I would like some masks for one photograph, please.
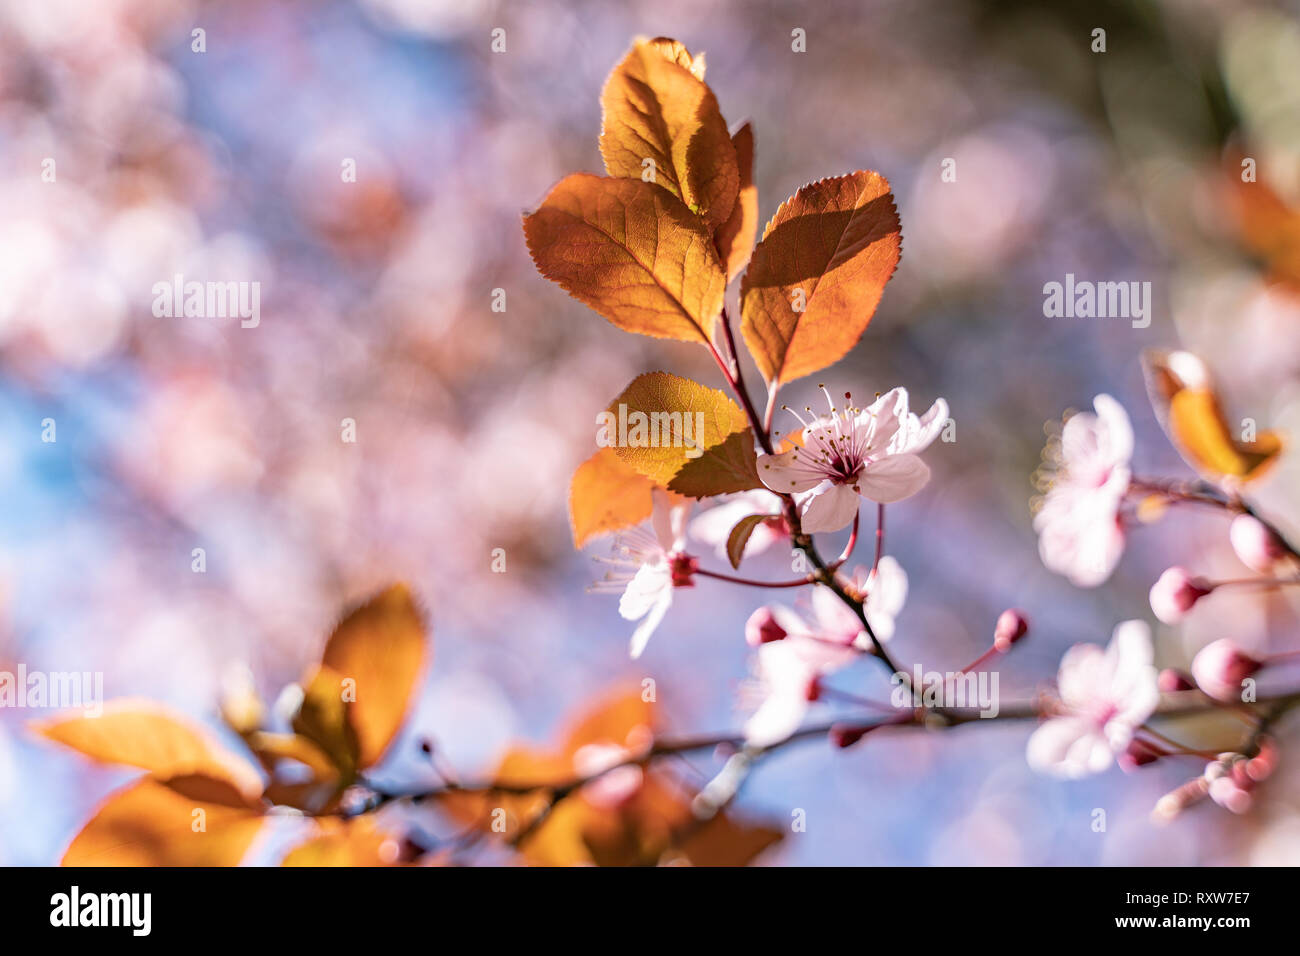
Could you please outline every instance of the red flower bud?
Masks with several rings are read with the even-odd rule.
[[[1258,671],[1262,666],[1262,662],[1244,653],[1229,639],[1224,638],[1211,643],[1198,652],[1192,663],[1192,673],[1200,689],[1213,698],[1223,701],[1240,700],[1243,681]]]
[[[994,645],[999,652],[1005,653],[1016,642],[1027,634],[1029,627],[1029,623],[1023,612],[1016,609],[1006,609],[1000,615],[995,626],[994,639]]]
[[[1212,588],[1206,586],[1200,579],[1192,577],[1186,570],[1180,567],[1171,567],[1164,572],[1150,590],[1149,598],[1152,609],[1158,619],[1167,624],[1172,624],[1181,620],[1200,598],[1209,593]]]
[[[1270,573],[1277,561],[1286,556],[1287,548],[1276,533],[1251,515],[1242,514],[1234,518],[1230,526],[1229,537],[1234,550],[1242,562],[1254,571],[1265,574]]]
[[[830,729],[829,738],[833,746],[843,749],[852,746],[862,739],[873,728],[869,726],[843,725],[835,725]]]
[[[1159,672],[1157,680],[1158,689],[1163,693],[1167,693],[1191,690],[1196,687],[1190,675],[1172,668],[1166,668]]]

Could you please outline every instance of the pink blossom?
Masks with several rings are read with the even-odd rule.
[[[803,421],[802,446],[780,454],[759,456],[759,476],[773,491],[795,495],[800,508],[802,529],[808,533],[832,532],[848,526],[857,514],[860,496],[881,503],[890,503],[912,496],[928,482],[930,470],[917,455],[935,440],[948,416],[947,403],[939,398],[921,418],[909,411],[907,391],[896,387],[864,410],[847,405],[838,410],[827,391],[828,412],[809,421]]]
[[[819,677],[842,667],[873,647],[860,619],[830,588],[819,586],[812,591],[810,618],[805,618],[791,609],[780,605],[762,609],[750,618],[754,633],[747,627],[748,641],[760,637],[759,625],[766,625],[768,634],[783,633],[783,638],[762,643],[757,652],[757,683],[747,689],[761,701],[744,729],[747,742],[763,747],[787,738],[799,725],[816,695]],[[895,619],[906,599],[908,577],[896,560],[886,555],[874,571],[859,567],[851,580],[858,593],[866,593],[864,612],[878,638],[883,642],[894,635]]]
[[[811,703],[817,696],[817,683],[821,676],[844,667],[855,659],[857,652],[850,646],[838,645],[808,635],[792,633],[783,640],[762,645],[756,653],[757,691],[761,701],[757,709],[745,724],[744,733],[747,743],[760,747],[770,746],[788,738],[800,725]]]
[[[1066,423],[1058,446],[1049,445],[1049,456],[1056,457],[1046,493],[1033,524],[1039,535],[1040,556],[1048,569],[1066,576],[1078,587],[1095,587],[1108,578],[1123,552],[1125,534],[1118,514],[1131,478],[1129,463],[1133,448],[1133,434],[1129,420],[1121,405],[1108,395],[1100,394],[1094,400],[1095,414],[1084,412],[1073,415]]]
[[[1160,700],[1149,629],[1144,622],[1136,620],[1122,623],[1115,629],[1110,645],[1105,649],[1093,644],[1077,644],[1062,659],[1056,681],[1063,713],[1046,720],[1032,735],[1027,746],[1027,761],[1033,769],[1068,778],[1077,778],[1106,770],[1117,755],[1126,752],[1135,731],[1153,712]]]

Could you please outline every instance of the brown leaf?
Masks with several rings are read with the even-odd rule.
[[[769,386],[787,382],[832,365],[854,347],[869,323],[901,255],[901,229],[888,182],[876,172],[862,171],[805,185],[781,206],[766,228],[741,284],[742,334]]]
[[[653,160],[654,182],[682,201],[690,210],[703,218],[710,233],[730,217],[740,184],[736,152],[712,91],[693,71],[678,64],[690,54],[680,44],[661,38],[656,41],[639,41],[609,76],[602,94],[603,122],[599,144],[608,174],[614,177],[641,180],[646,171],[645,160]]]
[[[724,393],[670,373],[658,372],[639,375],[606,410],[618,424],[611,437],[617,455],[638,472],[679,495],[702,497],[762,487],[757,474],[752,432],[742,409]]]
[[[74,839],[62,859],[63,866],[235,866],[242,860],[264,821],[260,809],[248,805],[229,782],[198,775],[173,779],[169,784],[149,776],[110,795]]]
[[[163,779],[198,774],[226,781],[246,795],[253,796],[262,791],[262,778],[246,760],[221,746],[207,731],[184,716],[151,701],[126,699],[107,703],[98,718],[80,714],[70,717],[58,717],[31,725],[35,731],[50,739],[72,748],[99,762],[132,766],[146,770]]]
[[[555,186],[536,211],[524,217],[525,239],[538,271],[623,330],[657,337],[708,343],[712,326],[722,307],[726,281],[707,226],[670,193],[638,179],[613,179],[574,173]]]
[[[728,536],[726,547],[728,558],[733,568],[738,569],[742,560],[746,546],[754,530],[772,517],[768,515],[757,514],[744,517],[734,525]]]
[[[715,242],[729,282],[742,272],[751,259],[758,226],[758,204],[757,189],[753,179],[754,139],[752,125],[747,121],[731,137],[736,150],[740,178],[737,201],[728,220],[719,227],[715,234]]]
[[[379,761],[403,722],[413,691],[425,665],[431,642],[426,640],[426,626],[409,589],[401,583],[390,587],[346,616],[327,642],[321,664],[343,678],[354,680],[355,700],[347,704],[349,720],[357,736],[359,766],[364,769]]]
[[[689,833],[678,845],[692,865],[736,867],[747,865],[762,852],[783,839],[783,831],[770,826],[738,820],[724,813],[719,813]]]
[[[627,464],[610,448],[601,448],[578,468],[572,479],[570,491],[570,516],[575,548],[580,548],[593,537],[635,525],[649,517],[652,510],[652,493],[655,483],[637,472]]]
[[[1238,482],[1250,482],[1260,477],[1277,461],[1283,446],[1280,436],[1274,431],[1259,431],[1251,441],[1240,440],[1229,426],[1222,410],[1208,370],[1198,357],[1187,351],[1161,352],[1152,350],[1143,355],[1148,394],[1155,412],[1171,441],[1188,463],[1203,476],[1216,481],[1228,478]]]

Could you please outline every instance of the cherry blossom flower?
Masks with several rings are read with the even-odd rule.
[[[747,624],[747,641],[759,645],[756,655],[757,682],[746,689],[746,696],[760,700],[756,710],[745,726],[746,741],[756,746],[768,746],[786,738],[799,726],[811,702],[816,699],[819,678],[846,665],[873,646],[859,618],[827,587],[816,587],[812,593],[809,619],[782,605],[758,609]],[[886,555],[874,571],[859,567],[853,575],[852,586],[860,593],[865,593],[864,611],[873,631],[882,642],[893,636],[895,619],[906,599],[908,577],[896,560]]]
[[[1126,753],[1135,730],[1153,713],[1160,699],[1149,628],[1144,621],[1135,620],[1121,623],[1114,632],[1110,645],[1105,649],[1093,644],[1078,644],[1067,651],[1060,665],[1057,681],[1062,713],[1047,720],[1032,734],[1027,747],[1027,761],[1033,769],[1068,778],[1077,778],[1105,770],[1119,754]]]
[[[806,533],[832,532],[848,526],[857,514],[860,496],[881,503],[896,502],[917,493],[929,480],[930,468],[917,456],[935,440],[948,417],[947,403],[940,397],[920,419],[909,411],[907,390],[898,387],[881,396],[865,410],[853,407],[848,393],[844,409],[837,409],[824,386],[830,411],[809,421],[802,420],[802,444],[784,453],[759,456],[759,476],[774,491],[795,495],[800,508],[802,529]]]
[[[651,635],[661,622],[671,604],[674,587],[694,587],[693,575],[697,567],[696,559],[684,551],[686,521],[691,504],[674,505],[662,490],[656,488],[652,494],[653,509],[649,527],[642,525],[619,534],[614,541],[615,556],[603,560],[614,567],[591,589],[604,592],[622,592],[618,611],[625,620],[640,621],[630,641],[630,655],[634,660],[641,655]]]
[[[773,545],[789,537],[789,531],[782,513],[782,503],[779,496],[763,488],[720,497],[716,505],[706,510],[691,522],[688,529],[689,535],[702,543],[712,546],[719,557],[726,558],[729,535],[737,523],[750,515],[761,514],[774,516],[754,528],[746,544],[744,555],[749,556],[761,553]]]
[[[757,691],[761,702],[743,728],[747,743],[760,747],[770,746],[786,739],[798,729],[811,702],[817,698],[820,677],[852,663],[858,652],[850,646],[834,644],[807,634],[790,633],[784,640],[763,644],[756,653]]]
[[[1096,414],[1081,412],[1068,419],[1058,443],[1049,444],[1047,454],[1052,468],[1046,476],[1047,489],[1033,526],[1039,535],[1040,556],[1048,568],[1069,578],[1078,587],[1095,587],[1108,578],[1122,554],[1126,535],[1118,513],[1131,480],[1129,463],[1133,449],[1133,435],[1128,416],[1118,402],[1104,393],[1094,399]]]

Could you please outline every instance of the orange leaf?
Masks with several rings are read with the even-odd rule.
[[[235,866],[242,860],[263,822],[261,811],[245,802],[239,792],[226,781],[199,775],[175,778],[166,783],[149,776],[110,795],[74,839],[62,859],[63,866]]]
[[[247,736],[246,742],[255,754],[272,766],[283,760],[288,760],[309,768],[317,780],[329,780],[337,776],[338,768],[321,747],[308,738],[297,734],[277,733],[254,731]]]
[[[319,666],[304,683],[304,697],[298,712],[293,717],[292,726],[295,733],[315,745],[334,766],[339,788],[348,786],[356,779],[360,766],[360,740],[349,709],[352,705],[349,700],[354,694],[354,686],[345,683],[345,677],[331,667]]]
[[[618,457],[642,475],[678,494],[696,498],[762,487],[757,474],[752,432],[742,408],[723,392],[663,371],[639,375],[607,409],[606,435]]]
[[[853,348],[866,328],[901,255],[900,225],[888,182],[876,172],[862,171],[805,185],[782,205],[766,228],[741,284],[742,334],[769,386],[787,382],[832,365]]]
[[[127,699],[109,702],[99,717],[86,716],[58,717],[31,725],[35,731],[52,740],[72,748],[101,763],[122,764],[146,770],[163,779],[190,775],[201,775],[225,781],[245,795],[254,796],[262,792],[262,778],[247,761],[223,747],[205,730],[182,715],[151,701]]]
[[[536,211],[524,217],[525,240],[539,272],[623,330],[657,337],[707,343],[714,320],[722,309],[726,281],[707,226],[678,200],[657,186],[634,179],[613,179],[574,173],[555,186]]]
[[[1227,189],[1228,204],[1235,215],[1242,243],[1268,266],[1269,276],[1288,283],[1292,290],[1300,287],[1300,210],[1288,204],[1263,181],[1243,182],[1241,177],[1240,154],[1234,154],[1228,170],[1229,182]]]
[[[644,743],[647,735],[652,735],[655,724],[655,708],[653,703],[645,701],[641,690],[637,688],[612,692],[593,706],[565,734],[565,753],[570,759],[582,747],[593,744],[611,743],[631,749]]]
[[[732,140],[736,150],[740,180],[738,198],[730,216],[715,232],[715,242],[729,282],[742,272],[750,260],[758,228],[758,206],[757,189],[753,180],[754,140],[752,125],[747,121],[733,135]]]
[[[700,82],[705,80],[706,57],[704,53],[692,56],[685,45],[673,39],[665,37],[657,37],[646,41],[638,40],[638,42],[657,51],[666,58],[692,73]]]
[[[570,491],[570,514],[575,548],[580,548],[593,537],[635,525],[649,517],[652,510],[652,493],[654,482],[632,469],[610,448],[602,448],[578,467],[572,479]]]
[[[603,121],[599,147],[608,173],[614,177],[640,180],[652,170],[654,182],[682,201],[691,211],[704,218],[710,233],[729,219],[738,194],[739,176],[736,152],[713,93],[691,67],[679,65],[689,54],[679,43],[661,38],[656,41],[639,41],[620,64],[611,72],[602,94]]]
[[[289,867],[369,867],[393,865],[398,860],[399,846],[394,838],[375,827],[373,821],[366,816],[350,820],[320,818],[316,820],[318,834],[293,848],[283,859],[281,865]]]
[[[1239,482],[1253,481],[1266,472],[1278,458],[1282,448],[1281,436],[1271,431],[1258,432],[1251,440],[1239,439],[1230,428],[1224,416],[1208,370],[1201,359],[1187,351],[1162,352],[1148,351],[1143,358],[1148,394],[1157,416],[1173,444],[1188,463],[1202,475],[1213,480],[1229,478]]]
[[[425,624],[410,591],[405,585],[397,583],[348,614],[327,641],[321,664],[343,678],[354,682],[355,700],[348,701],[347,712],[359,744],[359,767],[370,767],[381,758],[403,722],[412,692],[422,671],[428,650]]]

